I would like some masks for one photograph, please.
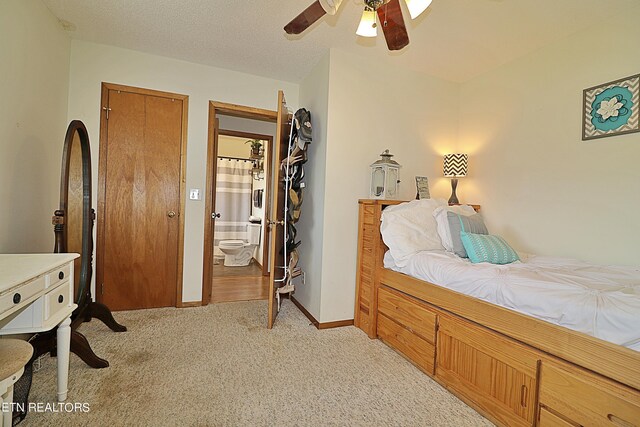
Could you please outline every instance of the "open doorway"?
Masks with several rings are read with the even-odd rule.
[[[286,242],[286,224],[287,178],[280,167],[288,157],[291,146],[293,112],[287,105],[283,90],[277,92],[277,110],[274,111],[239,105],[209,101],[209,129],[207,157],[207,180],[204,233],[202,305],[208,305],[212,300],[213,285],[212,287],[214,252],[214,224],[218,214],[213,209],[215,205],[215,198],[218,139],[220,129],[233,129],[233,127],[221,125],[223,117],[227,120],[249,119],[250,122],[270,124],[274,136],[271,149],[266,150],[273,155],[268,162],[265,183],[271,194],[265,197],[266,202],[264,223],[268,238],[269,254],[268,258],[269,272],[267,299],[267,327],[271,330],[276,320],[280,306],[280,294],[289,292],[284,285],[287,279],[287,273],[289,265],[285,248]],[[261,132],[265,134],[272,134],[269,132]],[[285,292],[279,292],[284,288]]]
[[[273,170],[273,145],[276,132],[277,112],[215,102],[210,102],[208,165],[207,169],[206,210],[213,216],[205,222],[203,304],[222,302],[244,301],[268,298],[270,273],[270,234],[269,219]]]
[[[213,229],[213,238],[212,293],[211,302],[225,302],[267,299],[269,286],[268,243],[268,230],[265,213],[270,194],[269,182],[271,161],[270,151],[272,147],[273,136],[220,128],[218,132],[217,146],[214,209],[215,219]],[[242,128],[242,122],[236,125]]]

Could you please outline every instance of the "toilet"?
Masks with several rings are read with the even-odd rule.
[[[254,253],[260,242],[261,223],[251,223],[247,225],[247,232],[248,242],[241,240],[223,240],[219,242],[219,249],[224,255],[224,266],[247,266],[252,260]]]

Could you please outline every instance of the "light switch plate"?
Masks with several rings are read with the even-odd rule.
[[[189,199],[192,200],[201,200],[200,193],[200,189],[190,189]]]

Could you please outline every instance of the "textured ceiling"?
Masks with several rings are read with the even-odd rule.
[[[314,0],[43,0],[56,17],[72,24],[75,30],[70,32],[71,37],[294,82],[300,82],[328,49],[333,47],[362,56],[374,57],[406,68],[454,81],[464,81],[586,27],[600,23],[608,26],[607,18],[628,9],[637,14],[640,0],[435,0],[427,11],[413,22],[404,8],[411,44],[400,52],[388,52],[382,34],[375,39],[363,39],[355,35],[363,4],[362,0],[344,0],[340,11],[334,16],[326,16],[300,36],[287,36],[281,28]]]

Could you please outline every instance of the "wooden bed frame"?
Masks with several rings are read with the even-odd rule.
[[[519,313],[383,267],[383,256],[387,249],[379,235],[380,215],[386,206],[397,204],[401,201],[360,200],[358,254],[355,324],[366,332],[370,338],[380,338],[489,419],[500,425],[583,425],[640,426],[640,353],[626,348]]]

